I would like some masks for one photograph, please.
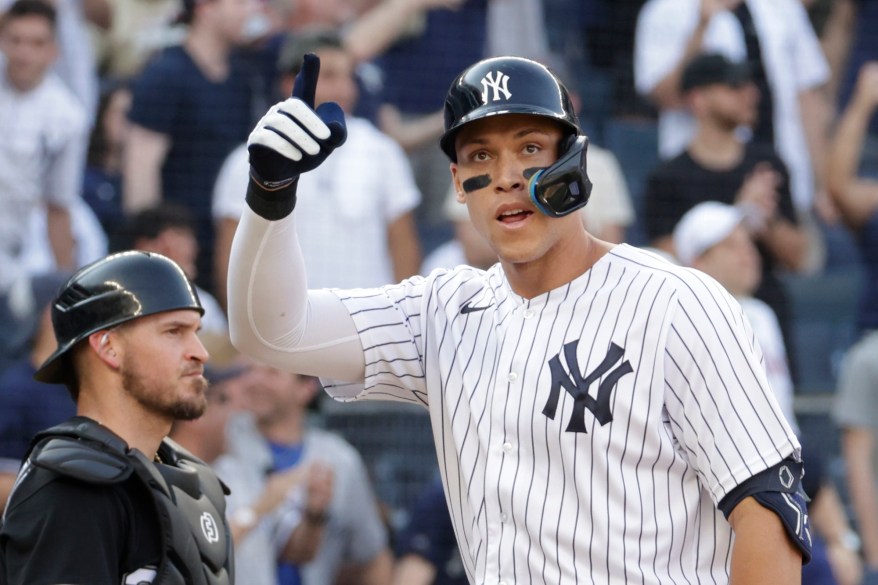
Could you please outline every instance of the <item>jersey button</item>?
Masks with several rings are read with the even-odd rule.
[[[509,382],[513,382],[517,380],[518,376],[515,372],[510,372],[507,377],[507,379]]]
[[[507,514],[503,513],[500,516],[500,521],[503,523],[507,522],[508,518]]]
[[[527,309],[523,314],[524,319],[529,319],[533,317],[536,313],[531,309]]]
[[[513,445],[509,442],[505,442],[503,445],[503,450],[507,453],[511,453],[513,450]]]

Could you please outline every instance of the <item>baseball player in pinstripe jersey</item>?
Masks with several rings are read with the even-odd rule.
[[[485,585],[532,583],[766,584],[797,583],[811,542],[799,482],[802,472],[797,441],[768,388],[760,350],[738,304],[714,281],[702,273],[672,265],[638,248],[601,242],[587,233],[575,211],[586,204],[591,188],[585,170],[587,140],[580,131],[565,88],[545,66],[519,58],[493,58],[472,65],[453,82],[446,100],[446,130],[440,145],[448,155],[459,200],[467,205],[472,221],[498,254],[499,263],[486,271],[464,266],[376,289],[308,291],[294,223],[296,177],[320,164],[345,139],[344,118],[334,104],[313,105],[319,60],[307,55],[292,98],[274,106],[259,123],[249,139],[251,171],[247,210],[235,236],[230,269],[229,300],[233,340],[241,350],[278,367],[325,378],[328,392],[340,400],[379,399],[419,403],[429,409],[445,492],[469,581]]]

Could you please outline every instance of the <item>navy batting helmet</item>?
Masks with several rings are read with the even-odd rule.
[[[465,124],[489,116],[504,114],[526,114],[546,117],[556,120],[572,134],[579,134],[580,128],[567,89],[557,76],[546,67],[534,61],[517,57],[497,57],[480,61],[464,70],[453,82],[447,93],[444,110],[445,131],[440,140],[440,147],[452,161],[456,162],[455,143],[456,134]]]
[[[58,348],[40,367],[33,377],[37,380],[50,383],[68,383],[73,377],[66,359],[72,347],[93,333],[141,317],[171,310],[190,309],[203,314],[204,310],[193,286],[183,271],[174,261],[160,254],[137,251],[129,251],[110,255],[79,270],[67,281],[52,304],[52,319]]]

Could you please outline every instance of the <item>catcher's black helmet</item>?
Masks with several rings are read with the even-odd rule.
[[[160,254],[137,251],[129,251],[110,255],[79,270],[64,285],[52,304],[52,320],[58,345],[57,349],[40,367],[33,377],[37,380],[50,383],[67,383],[73,378],[66,358],[70,349],[91,334],[136,318],[172,310],[191,309],[203,314],[204,310],[193,286],[182,270],[174,261]]]
[[[480,61],[464,70],[453,82],[447,93],[444,110],[445,131],[440,140],[441,148],[451,160],[456,162],[454,138],[463,125],[485,117],[504,114],[529,114],[555,119],[573,134],[580,133],[579,123],[566,88],[557,76],[546,67],[534,61],[516,57],[497,57]]]

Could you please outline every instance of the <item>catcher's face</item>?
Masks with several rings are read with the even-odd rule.
[[[198,336],[201,321],[200,314],[191,310],[175,310],[133,319],[114,331],[119,341],[115,351],[118,355],[120,373],[125,391],[141,406],[145,413],[169,420],[190,420],[202,415],[207,405],[205,393],[207,383],[203,375],[204,365],[210,356]]]
[[[468,206],[471,220],[478,231],[484,235],[503,262],[517,264],[541,260],[558,247],[570,225],[582,226],[578,214],[560,218],[551,218],[539,212],[529,197],[527,180],[535,171],[549,166],[557,160],[559,144],[563,135],[562,127],[556,122],[543,117],[517,114],[507,114],[478,120],[464,126],[456,137],[457,163],[452,163],[451,168],[458,199]]]

